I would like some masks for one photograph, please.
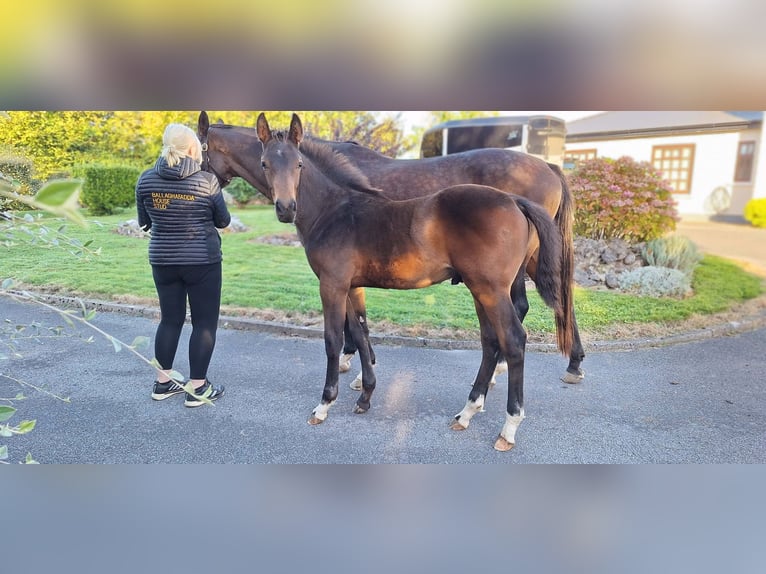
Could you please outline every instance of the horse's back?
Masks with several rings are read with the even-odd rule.
[[[485,148],[450,155],[419,159],[394,159],[381,156],[375,159],[366,158],[362,167],[373,185],[383,190],[388,197],[399,199],[428,195],[445,188],[462,184],[470,184],[491,186],[505,192],[520,195],[545,207],[549,214],[554,215],[560,203],[562,190],[560,178],[543,160],[521,152],[494,148]]]
[[[434,221],[435,226],[442,228],[446,234],[458,241],[467,241],[469,237],[481,238],[486,241],[493,237],[513,235],[517,241],[528,235],[528,228],[524,214],[518,207],[515,196],[489,186],[473,184],[459,184],[444,189],[424,199],[421,212],[425,218]]]

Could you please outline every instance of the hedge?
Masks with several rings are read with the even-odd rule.
[[[92,164],[78,167],[76,171],[84,180],[81,196],[82,203],[94,215],[110,215],[118,208],[132,206],[135,202],[135,187],[141,171],[138,167],[130,166]]]

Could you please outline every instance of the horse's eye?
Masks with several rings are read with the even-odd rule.
[[[298,163],[298,169],[300,169],[303,167],[303,163],[302,160],[299,160]]]
[[[267,169],[268,169],[267,163],[264,161],[262,161],[261,164],[262,169],[266,170]]]

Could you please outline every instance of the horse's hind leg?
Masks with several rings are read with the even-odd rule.
[[[573,338],[573,345],[569,357],[569,363],[565,373],[561,378],[563,382],[572,384],[578,383],[584,378],[585,374],[581,368],[581,364],[585,355],[576,321],[574,310],[572,312]],[[526,298],[526,291],[524,287],[524,301],[526,308],[518,304],[521,300],[517,298],[514,289],[516,284],[512,289],[512,299],[518,315],[522,323],[529,307]],[[527,269],[533,281],[536,279],[536,264],[532,261]],[[523,314],[519,311],[523,310]]]
[[[340,357],[339,362],[339,372],[344,373],[350,370],[353,357],[357,350],[356,344],[354,342],[349,327],[348,319],[346,319],[344,323],[344,340],[343,353]]]
[[[511,287],[510,295],[517,317],[522,324],[529,309],[529,304],[526,289],[526,275],[525,266],[522,266]],[[504,356],[501,356],[496,367],[490,384],[494,385],[498,376],[508,371],[508,366]]]
[[[483,412],[485,399],[490,385],[490,381],[494,379],[494,373],[499,357],[499,349],[497,336],[480,302],[474,297],[474,302],[480,325],[482,350],[482,361],[467,402],[463,410],[455,416],[449,427],[454,430],[465,430],[469,426],[471,418],[478,412]]]
[[[497,318],[503,327],[498,327],[501,350],[506,357],[508,364],[508,394],[506,410],[506,421],[495,443],[494,448],[500,451],[507,451],[513,448],[515,444],[515,434],[524,417],[523,398],[523,383],[525,350],[527,335],[513,308],[509,301],[508,309],[510,314],[500,313]]]
[[[376,379],[373,368],[373,358],[371,346],[369,345],[368,334],[364,324],[359,321],[350,298],[347,299],[346,323],[349,327],[349,331],[355,342],[358,348],[362,367],[361,379],[362,393],[358,399],[353,412],[359,414],[366,412],[370,407],[371,397],[376,385]]]
[[[362,328],[364,336],[364,344],[369,350],[372,365],[376,365],[376,359],[374,351],[369,340],[369,331],[366,313],[365,291],[361,288],[356,288],[349,291],[349,297],[353,305],[356,317]],[[344,355],[341,358],[341,365],[344,365],[344,357],[347,357],[347,366],[346,371],[350,369],[350,362],[353,357],[353,353],[357,351],[362,343],[357,343],[352,336],[349,325],[349,320],[347,316],[344,327],[345,339]],[[361,371],[349,385],[351,389],[361,391],[363,374]],[[341,372],[344,372],[341,366]]]
[[[573,333],[573,345],[570,354],[570,361],[565,373],[561,378],[563,382],[572,384],[580,382],[584,377],[586,373],[582,370],[581,365],[585,355],[580,336],[574,312],[572,313]]]

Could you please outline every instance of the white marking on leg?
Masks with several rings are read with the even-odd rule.
[[[336,401],[333,401],[329,403],[321,403],[311,412],[318,420],[323,421],[327,419],[329,409],[334,403]]]
[[[340,357],[339,364],[339,372],[344,373],[350,370],[351,364],[354,354],[344,354]]]
[[[501,360],[496,366],[493,374],[491,378],[489,384],[492,388],[497,382],[497,377],[503,373],[507,373],[508,369],[507,363],[505,360]]]
[[[363,387],[362,383],[363,377],[361,370],[360,372],[355,378],[349,385],[351,389],[357,391],[361,391]]]
[[[471,419],[476,413],[484,411],[483,410],[485,395],[480,395],[475,402],[468,400],[464,408],[455,416],[455,420],[464,428],[468,428]]]
[[[506,412],[506,421],[499,435],[512,444],[515,444],[515,434],[521,422],[525,417],[523,407],[519,415],[510,415]]]

